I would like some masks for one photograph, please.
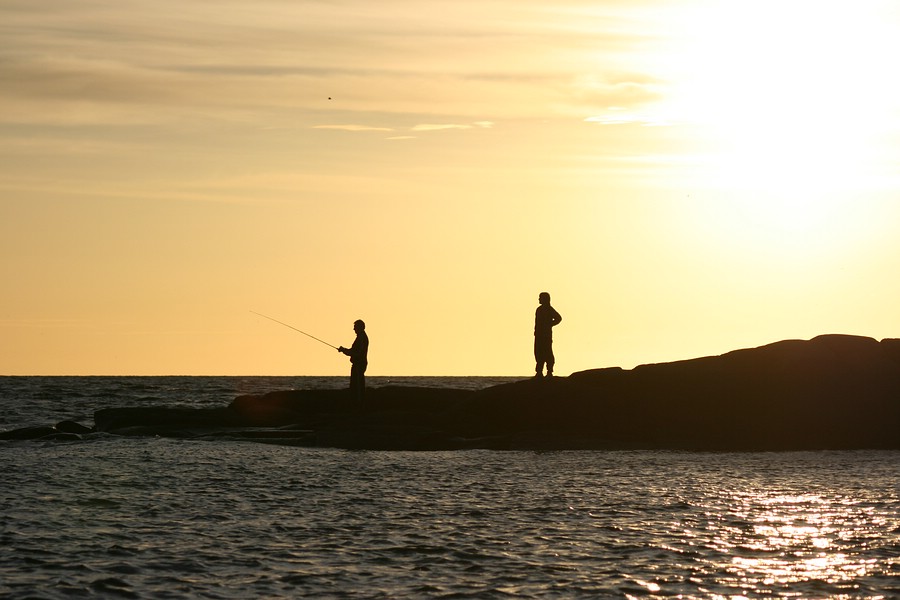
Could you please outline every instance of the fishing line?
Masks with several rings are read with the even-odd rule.
[[[337,349],[337,347],[330,344],[318,338],[295,327],[266,315],[251,310],[250,312],[257,315],[275,322],[279,324],[289,328],[302,334],[315,340],[332,348]]]

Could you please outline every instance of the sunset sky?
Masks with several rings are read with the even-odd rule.
[[[555,329],[556,373],[690,358],[829,332],[900,338],[900,87],[895,74],[900,48],[900,3],[892,1],[522,0],[213,0],[7,0],[0,7],[0,375],[340,375],[350,371],[346,356],[251,312],[265,313],[335,345],[351,345],[354,319],[364,318],[371,341],[369,375],[527,375],[533,372],[532,329],[538,292],[548,291],[564,321]]]

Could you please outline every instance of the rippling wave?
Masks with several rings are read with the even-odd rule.
[[[888,598],[900,596],[900,452],[830,452],[725,454],[658,452],[355,452],[243,443],[99,436],[80,442],[8,442],[0,444],[3,486],[0,490],[0,596],[14,598],[116,597],[125,598],[281,598],[314,597],[369,598],[541,598],[604,597],[633,598]],[[134,382],[116,386],[96,386],[66,398],[85,407],[101,398],[162,398],[181,403],[191,396],[179,382],[171,389]],[[212,402],[235,391],[226,385],[193,402]],[[44,390],[48,398],[69,393],[64,385]]]

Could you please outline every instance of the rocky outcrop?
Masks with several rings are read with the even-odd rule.
[[[346,390],[300,390],[241,396],[226,407],[213,409],[121,408],[96,411],[95,430],[119,435],[155,435],[211,439],[236,438],[271,443],[342,448],[430,450],[472,448],[513,449],[584,449],[653,448],[703,450],[767,450],[900,448],[900,341],[828,334],[807,341],[790,340],[716,356],[669,363],[643,365],[630,370],[611,368],[583,371],[564,378],[524,380],[479,391],[394,387],[368,389],[364,406],[355,405]]]
[[[484,391],[484,401],[465,409],[470,416],[481,414],[484,426],[491,428],[544,429],[563,439],[578,440],[589,446],[670,448],[716,450],[774,450],[803,449],[900,448],[900,340],[877,340],[857,336],[825,335],[808,341],[790,340],[716,356],[676,362],[641,366],[629,371],[616,368],[591,370],[574,374],[535,394],[517,394],[503,386]]]
[[[626,424],[633,432],[620,431],[619,436],[627,440],[634,432],[643,431],[646,442],[668,447],[696,447],[718,449],[739,449],[900,448],[900,340],[884,340],[842,335],[824,335],[808,341],[788,340],[757,348],[731,352],[721,356],[639,367],[631,371],[597,370],[572,375],[575,384],[600,391],[606,396],[606,413],[611,421]],[[608,424],[607,433],[615,436]]]
[[[63,441],[68,440],[80,440],[84,434],[92,433],[93,429],[85,426],[73,421],[63,421],[53,426],[39,426],[22,428],[10,431],[0,432],[0,440],[32,440],[34,439]]]

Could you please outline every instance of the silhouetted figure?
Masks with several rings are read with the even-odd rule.
[[[351,348],[339,347],[338,351],[349,356],[351,364],[350,384],[351,396],[360,405],[364,399],[365,383],[365,372],[367,368],[367,357],[369,342],[368,336],[365,331],[365,323],[361,320],[354,321],[354,330],[357,334]]]
[[[555,359],[552,348],[552,328],[561,322],[562,316],[551,306],[549,293],[543,291],[539,296],[539,305],[535,311],[534,346],[534,354],[536,362],[535,377],[543,377],[543,368],[546,363],[547,376],[552,378]]]

